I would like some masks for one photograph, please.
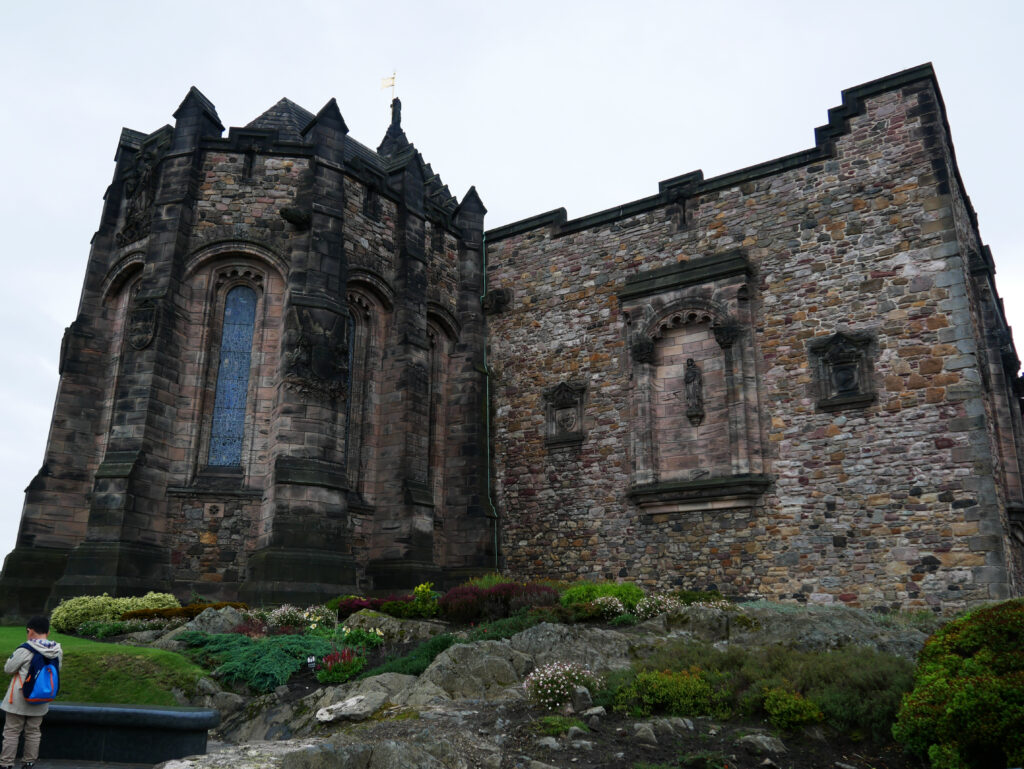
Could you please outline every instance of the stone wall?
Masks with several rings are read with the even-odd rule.
[[[488,232],[489,287],[511,289],[511,305],[491,321],[497,499],[504,523],[504,550],[510,570],[524,576],[631,578],[657,587],[717,588],[730,595],[867,606],[954,608],[1021,590],[1008,570],[1007,493],[1020,497],[1004,478],[1020,473],[995,452],[990,400],[1011,397],[1005,388],[984,388],[975,349],[984,330],[967,297],[969,243],[960,243],[954,206],[965,208],[950,159],[940,98],[929,71],[872,83],[846,93],[815,149],[706,182],[697,174],[663,182],[661,195],[571,223],[555,214]],[[567,381],[585,389],[578,441],[560,441],[543,392]],[[681,374],[687,357],[703,371],[703,414],[695,420]],[[1006,420],[1019,425],[1019,408]]]

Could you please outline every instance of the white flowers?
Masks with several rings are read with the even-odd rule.
[[[679,612],[683,609],[684,604],[678,600],[669,596],[663,595],[651,595],[643,598],[638,602],[634,611],[638,619],[645,620],[662,614]]]
[[[602,679],[587,668],[576,663],[554,662],[536,669],[526,678],[523,685],[529,699],[533,702],[549,710],[555,710],[570,701],[575,687],[584,686],[592,691],[602,686]]]
[[[602,596],[592,600],[591,605],[597,609],[600,617],[606,620],[610,620],[626,612],[624,604],[619,598],[612,596]]]

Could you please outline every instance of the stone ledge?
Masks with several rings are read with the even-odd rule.
[[[860,394],[831,398],[821,399],[816,403],[818,410],[829,412],[857,408],[865,408],[875,403],[878,396],[874,393],[860,393]]]
[[[628,493],[629,498],[650,514],[708,509],[726,509],[736,507],[752,507],[771,484],[771,477],[764,475],[746,474],[718,478],[646,484],[632,487]]]
[[[743,252],[739,250],[733,250],[722,254],[706,256],[666,267],[647,271],[627,277],[625,286],[619,293],[620,301],[661,293],[676,288],[697,284],[705,284],[736,275],[751,276],[753,272],[750,264]]]

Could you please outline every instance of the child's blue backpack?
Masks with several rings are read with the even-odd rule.
[[[57,659],[48,659],[32,647],[28,642],[20,646],[33,652],[33,656],[28,673],[22,685],[22,693],[25,700],[31,704],[47,703],[55,699],[59,690],[59,667]]]

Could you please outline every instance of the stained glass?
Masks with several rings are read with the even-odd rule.
[[[237,466],[241,464],[241,459],[256,304],[257,297],[255,291],[245,286],[238,286],[229,291],[226,298],[208,462],[209,466]]]

